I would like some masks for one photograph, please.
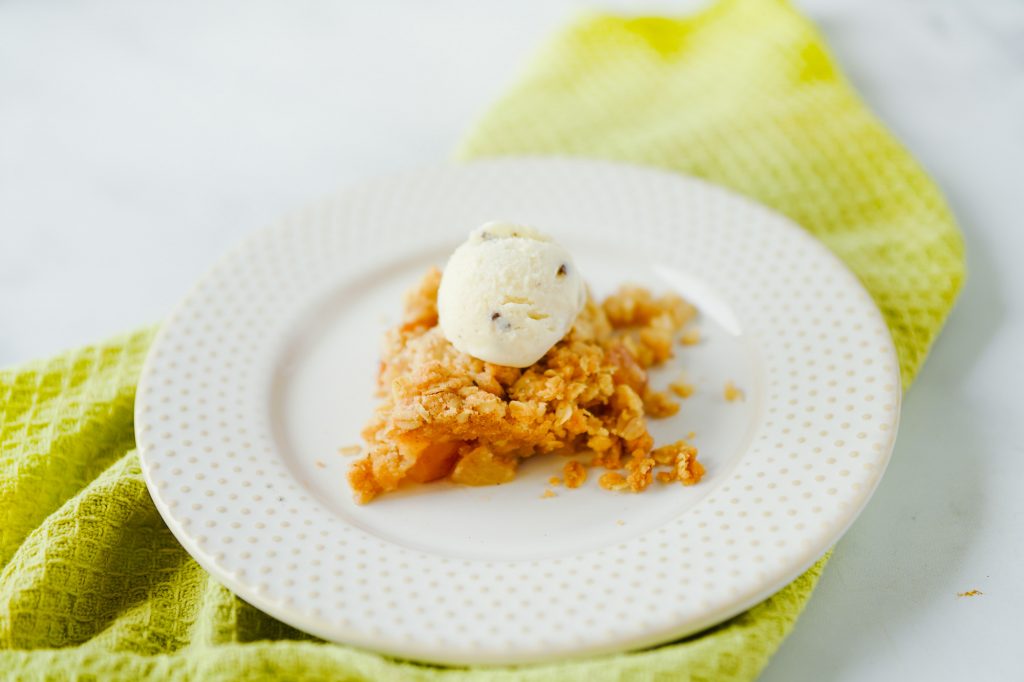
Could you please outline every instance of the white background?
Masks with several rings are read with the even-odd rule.
[[[504,90],[539,43],[587,4],[570,0],[398,2],[185,2],[4,0],[0,5],[0,366],[16,363],[157,321],[227,246],[286,211],[353,181],[446,160],[462,134]],[[821,26],[840,62],[868,103],[933,174],[952,204],[967,240],[970,277],[946,330],[905,403],[901,433],[889,471],[868,508],[840,544],[806,612],[763,676],[762,680],[1024,680],[1024,568],[1024,419],[1020,349],[1024,348],[1024,25],[1024,3],[1017,1],[806,0],[797,3]],[[678,13],[697,3],[637,2],[632,9]],[[972,588],[985,594],[970,599],[955,596]]]

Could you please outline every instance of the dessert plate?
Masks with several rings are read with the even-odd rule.
[[[898,423],[900,384],[895,350],[881,315],[855,277],[825,247],[787,219],[745,198],[695,179],[655,170],[587,160],[511,158],[413,172],[346,190],[254,235],[222,259],[191,291],[162,328],[147,359],[137,394],[136,427],[143,471],[154,501],[173,533],[202,566],[239,596],[272,616],[320,637],[410,659],[449,664],[522,663],[647,647],[688,635],[735,615],[788,584],[836,542],[868,501],[889,460]],[[567,246],[597,296],[627,281],[678,292],[698,306],[701,343],[684,347],[651,379],[659,390],[684,372],[697,389],[674,418],[651,421],[657,443],[692,436],[708,474],[695,487],[654,483],[643,495],[601,490],[595,470],[581,489],[546,488],[565,460],[556,456],[535,457],[509,484],[478,489],[439,482],[389,494],[361,507],[355,504],[344,475],[351,460],[338,449],[359,444],[359,431],[372,412],[380,335],[399,316],[402,292],[464,239],[469,230],[493,218],[533,224]],[[744,392],[743,400],[726,401],[722,388],[731,381]]]

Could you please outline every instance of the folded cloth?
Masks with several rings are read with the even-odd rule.
[[[7,679],[136,679],[556,680],[749,680],[755,678],[790,629],[810,595],[825,559],[767,601],[702,634],[649,650],[562,663],[499,669],[445,669],[406,663],[306,636],[247,605],[208,576],[183,550],[163,524],[146,491],[134,450],[133,407],[135,385],[153,330],[146,330],[0,373],[0,677]],[[572,27],[544,50],[530,72],[470,135],[460,154],[465,158],[505,154],[575,154],[651,164],[712,179],[787,214],[826,243],[859,276],[884,313],[896,342],[905,386],[914,378],[953,302],[964,275],[961,239],[939,192],[915,162],[862,105],[838,71],[815,28],[780,0],[729,0],[684,19],[593,16]]]

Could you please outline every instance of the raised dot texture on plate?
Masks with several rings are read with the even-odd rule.
[[[523,663],[654,645],[708,627],[764,599],[801,573],[839,538],[863,507],[888,463],[898,420],[900,393],[895,354],[881,316],[854,276],[820,244],[786,219],[741,197],[694,179],[649,169],[585,160],[504,159],[416,172],[359,186],[297,212],[239,245],[196,285],[160,331],[144,369],[136,400],[136,428],[144,476],[158,509],[185,548],[222,583],[266,613],[321,637],[412,659],[454,664]],[[652,380],[661,389],[684,368],[697,389],[676,417],[651,423],[656,441],[678,440],[691,431],[709,473],[697,486],[655,485],[641,496],[606,492],[591,475],[585,485],[542,500],[541,491],[564,462],[553,456],[535,457],[512,483],[490,488],[465,488],[441,482],[387,496],[361,508],[353,503],[344,475],[351,458],[337,452],[355,443],[372,410],[377,349],[383,329],[398,320],[402,291],[464,239],[470,229],[494,219],[534,224],[567,246],[596,295],[628,281],[679,292],[700,307],[701,343],[677,347],[675,359]],[[743,391],[742,401],[722,398],[727,381]]]

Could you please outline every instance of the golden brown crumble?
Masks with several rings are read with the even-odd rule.
[[[548,484],[552,486],[560,486],[562,483],[562,479],[557,476],[553,476],[549,478]]]
[[[601,487],[607,490],[622,490],[626,488],[627,484],[627,479],[622,475],[616,472],[612,471],[603,473],[598,482]]]
[[[541,496],[542,499],[552,498],[557,496],[557,493],[549,489],[545,489]]]
[[[669,474],[672,478],[662,479],[659,475],[659,480],[665,482],[676,480],[685,485],[692,485],[700,481],[706,471],[703,466],[697,459],[698,449],[681,439],[675,443],[657,448],[651,453],[654,460],[659,464],[671,466]]]
[[[359,445],[353,445],[351,446],[345,446],[338,449],[338,454],[345,456],[357,455],[362,451],[362,447]]]
[[[677,413],[680,408],[680,404],[669,397],[668,393],[651,391],[645,395],[644,404],[644,409],[647,414],[654,418],[662,418],[671,416]]]
[[[687,346],[696,345],[700,342],[701,338],[699,330],[695,328],[684,330],[680,337],[680,343]]]
[[[571,454],[588,450],[594,452],[592,464],[612,470],[599,479],[601,487],[639,492],[650,486],[656,466],[669,466],[677,480],[695,482],[704,471],[696,461],[696,450],[687,445],[685,460],[664,456],[656,462],[653,446],[645,418],[673,415],[680,406],[665,393],[650,389],[646,369],[671,357],[675,334],[696,315],[694,308],[674,293],[657,297],[640,287],[623,287],[599,305],[590,297],[570,332],[534,365],[521,369],[490,364],[457,351],[444,337],[437,323],[436,298],[441,272],[432,268],[417,287],[406,294],[402,323],[385,335],[379,374],[379,392],[383,400],[363,432],[368,454],[353,464],[348,476],[358,502],[364,503],[407,482],[422,483],[446,477],[467,485],[491,485],[513,480],[519,460],[541,453]],[[562,471],[567,487],[581,486],[587,475],[584,464],[573,459]]]
[[[578,488],[584,483],[587,477],[587,471],[584,465],[580,462],[576,460],[571,460],[564,465],[563,470],[563,474],[567,488]]]

